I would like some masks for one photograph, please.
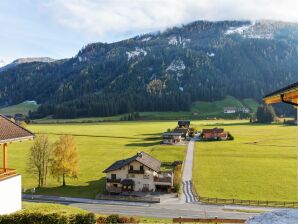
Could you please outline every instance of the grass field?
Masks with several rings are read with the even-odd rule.
[[[297,132],[297,127],[290,126],[276,125],[239,124],[235,123],[219,125],[232,133],[235,137],[235,141],[219,142],[197,142],[195,152],[194,181],[198,192],[201,196],[208,197],[227,198],[267,200],[290,201],[297,201],[297,162],[296,158]],[[198,123],[199,128],[204,126]],[[204,125],[211,127],[216,125]]]
[[[45,133],[49,134],[50,139],[53,143],[62,134],[70,134],[74,135],[78,148],[80,156],[80,174],[78,179],[67,179],[68,187],[60,187],[61,183],[58,183],[56,179],[49,178],[47,187],[41,189],[37,189],[37,194],[59,195],[75,197],[81,197],[94,198],[96,194],[103,192],[105,181],[102,171],[110,165],[116,160],[129,157],[140,151],[144,151],[165,162],[169,162],[177,160],[184,160],[186,146],[168,146],[160,145],[161,139],[161,134],[168,128],[172,128],[176,126],[177,122],[106,122],[108,123],[90,124],[47,125],[29,125],[28,128],[36,133]],[[37,183],[36,179],[26,167],[28,153],[29,149],[33,142],[14,143],[8,146],[8,167],[17,168],[17,171],[22,174],[23,187],[27,189],[36,187]]]
[[[3,108],[0,109],[0,114],[10,115],[14,115],[18,113],[21,114],[28,115],[28,114],[30,110],[33,111],[38,110],[36,109],[40,106],[29,101],[30,102],[26,101],[25,102],[11,106]]]

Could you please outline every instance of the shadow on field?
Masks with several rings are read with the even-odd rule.
[[[96,180],[87,182],[85,182],[89,184],[85,186],[76,186],[72,185],[53,187],[45,187],[36,189],[36,194],[44,195],[57,196],[69,197],[84,198],[88,198],[95,199],[95,197],[98,193],[102,193],[104,191],[105,187],[105,177],[103,177],[98,180]],[[102,192],[98,192],[101,190],[102,188]],[[66,183],[67,185],[67,181],[66,179]]]
[[[148,147],[156,145],[159,145],[162,141],[162,133],[151,133],[149,134],[141,134],[138,136],[149,136],[142,139],[140,138],[138,139],[139,141],[127,144],[126,145],[126,146],[143,147]]]
[[[58,133],[44,132],[40,132],[36,134],[41,134],[58,135],[71,135],[77,137],[86,137],[103,138],[108,138],[125,139],[140,139],[136,137],[122,136],[116,136],[110,135],[112,136],[102,135],[90,135],[80,134],[64,133]]]

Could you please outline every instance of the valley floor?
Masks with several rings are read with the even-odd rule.
[[[235,141],[219,142],[196,142],[193,176],[195,186],[200,196],[211,197],[268,200],[296,201],[296,127],[280,125],[263,125],[251,124],[244,120],[218,120],[210,121],[191,121],[198,131],[203,128],[222,127],[231,132],[235,138]],[[37,190],[37,194],[54,195],[62,196],[94,198],[96,194],[103,192],[105,181],[103,170],[116,160],[128,157],[139,151],[145,151],[164,162],[169,162],[185,159],[186,146],[169,146],[161,145],[161,135],[166,129],[175,127],[178,121],[139,121],[137,122],[109,122],[93,124],[47,124],[29,125],[28,128],[36,133],[47,133],[53,143],[62,134],[73,134],[76,140],[80,156],[80,174],[78,179],[67,179],[68,187],[60,187],[61,183],[53,178],[49,178],[47,187]],[[36,179],[27,168],[28,154],[29,149],[33,142],[25,142],[8,145],[9,167],[16,168],[18,172],[22,174],[23,186],[27,190],[37,185]]]

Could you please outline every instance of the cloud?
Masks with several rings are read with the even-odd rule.
[[[106,41],[110,39],[119,39],[124,36],[129,36],[141,33],[164,29],[172,26],[184,24],[196,20],[221,20],[248,19],[252,20],[263,19],[271,19],[298,22],[298,2],[290,0],[189,0],[49,0],[42,3],[43,10],[55,20],[64,26],[81,32],[85,32],[88,35],[94,35]]]

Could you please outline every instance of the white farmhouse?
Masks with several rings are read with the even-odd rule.
[[[130,192],[137,191],[153,192],[157,190],[166,190],[170,191],[173,185],[173,177],[172,172],[161,172],[160,168],[161,162],[144,152],[140,152],[135,155],[129,158],[122,160],[117,161],[109,167],[103,171],[106,175],[106,188],[107,192],[112,193]]]
[[[0,168],[0,215],[13,213],[21,209],[21,175],[17,174],[16,169],[8,168],[7,159],[7,146],[9,143],[18,142],[26,140],[30,140],[34,138],[34,134],[18,125],[4,116],[0,114],[0,143],[3,147],[3,159],[2,168]]]

